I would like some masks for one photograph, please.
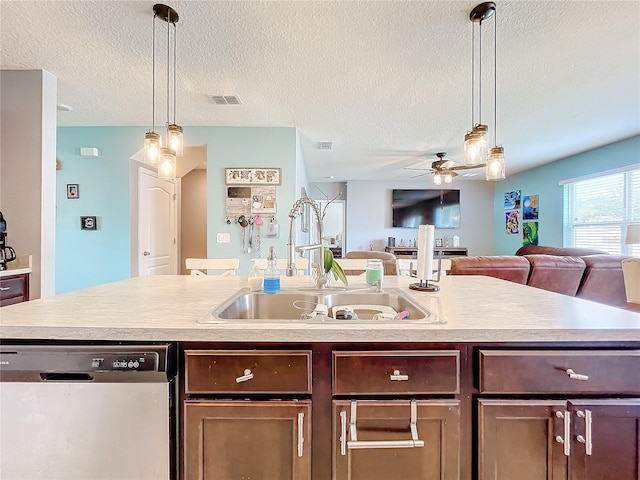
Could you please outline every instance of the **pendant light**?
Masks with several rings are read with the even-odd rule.
[[[485,2],[478,5],[470,12],[469,17],[473,25],[472,32],[472,124],[474,123],[475,99],[475,24],[479,23],[479,39],[478,56],[479,60],[478,77],[478,122],[473,126],[472,130],[465,135],[464,150],[464,164],[468,166],[481,166],[485,163],[487,145],[486,138],[488,130],[488,126],[482,123],[482,22],[492,16],[495,11],[495,2]]]
[[[160,150],[162,146],[162,138],[159,134],[155,132],[155,21],[157,14],[155,7],[152,25],[152,96],[152,128],[145,134],[144,147],[144,159],[145,163],[154,164],[158,163],[160,155]]]
[[[491,181],[501,180],[505,178],[505,165],[504,150],[502,146],[498,146],[497,141],[497,14],[494,20],[494,133],[494,147],[489,149],[486,165],[486,180]]]
[[[181,126],[177,125],[176,120],[176,82],[177,48],[177,23],[179,19],[177,12],[169,7],[165,7],[169,9],[166,19],[167,25],[167,147],[172,151],[175,156],[179,157],[183,157],[183,130]],[[170,40],[170,25],[173,25],[173,122],[170,124],[170,94],[170,84],[169,80],[170,76],[170,59],[171,55]]]

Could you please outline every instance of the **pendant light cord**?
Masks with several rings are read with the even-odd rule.
[[[482,20],[480,20],[479,25],[479,84],[479,117],[478,124],[482,124]]]
[[[154,13],[152,24],[153,33],[152,34],[152,131],[155,132],[155,21],[157,14]]]
[[[497,12],[494,11],[494,145],[497,146]]]
[[[166,89],[167,95],[167,125],[169,124],[170,114],[170,13],[169,11],[167,21],[167,80],[166,85],[167,91]]]
[[[173,123],[176,124],[176,97],[177,99],[176,92],[176,76],[177,54],[177,29],[176,22],[173,23],[174,29],[174,46],[173,50],[174,56],[174,69],[173,73],[174,73],[173,85],[174,89],[173,96]]]
[[[471,106],[472,104],[471,113],[472,121],[471,125],[473,129],[474,124],[475,102],[475,23],[472,23],[472,99]]]

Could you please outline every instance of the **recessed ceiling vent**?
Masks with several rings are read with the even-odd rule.
[[[240,98],[236,95],[209,95],[211,102],[216,105],[238,105],[242,104]]]
[[[317,147],[318,149],[323,150],[331,150],[332,148],[332,142],[318,142]]]

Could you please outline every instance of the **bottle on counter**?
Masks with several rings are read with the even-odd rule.
[[[379,279],[380,281],[380,288],[382,285],[382,281],[384,273],[382,260],[373,258],[367,260],[366,273],[365,275],[366,279],[366,284],[374,286]]]
[[[262,275],[256,264],[254,265],[249,275],[248,280],[250,291],[254,292],[261,290],[263,281]]]
[[[280,292],[280,273],[276,265],[276,259],[275,250],[272,245],[269,250],[268,260],[268,264],[264,274],[264,292],[267,294],[275,294]]]

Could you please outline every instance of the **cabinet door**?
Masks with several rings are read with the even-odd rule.
[[[333,480],[368,480],[434,480],[459,478],[460,446],[460,409],[458,400],[420,400],[415,402],[415,429],[417,438],[424,442],[423,446],[412,446],[411,417],[412,409],[410,400],[366,401],[334,400],[333,405]],[[355,432],[352,423],[354,410],[351,403],[355,403]]]
[[[572,450],[569,459],[570,480],[607,480],[640,479],[640,399],[612,399],[608,400],[573,400],[569,401],[572,414]]]
[[[191,401],[187,400],[184,409],[184,474],[186,480],[223,480],[256,479],[302,480],[311,478],[311,401]]]
[[[563,480],[567,478],[567,459],[564,448],[565,436],[565,422],[567,402],[562,400],[494,400],[480,399],[479,403],[478,420],[478,480]]]

